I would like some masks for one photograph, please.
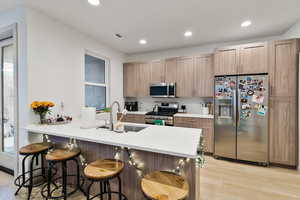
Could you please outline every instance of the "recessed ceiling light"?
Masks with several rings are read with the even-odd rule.
[[[185,37],[189,37],[192,36],[193,33],[190,31],[186,31],[184,34]]]
[[[147,41],[144,39],[142,39],[138,42],[141,44],[147,44]]]
[[[241,27],[247,27],[251,25],[253,23],[249,20],[244,21],[241,25]]]
[[[88,1],[91,5],[96,6],[100,5],[100,0],[88,0]]]

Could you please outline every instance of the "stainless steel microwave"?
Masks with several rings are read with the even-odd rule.
[[[176,97],[176,84],[174,83],[155,83],[150,85],[150,95],[151,97],[164,98],[172,98]]]

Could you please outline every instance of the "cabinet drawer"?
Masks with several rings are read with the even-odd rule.
[[[179,127],[179,124],[183,126],[182,127],[199,128],[209,128],[213,127],[214,120],[212,119],[207,119],[191,117],[174,117],[175,127],[177,123]]]
[[[198,123],[198,119],[197,118],[187,117],[175,117],[174,120],[179,123]]]
[[[198,128],[197,125],[198,124],[188,123],[176,122],[175,121],[174,126],[178,127],[191,128]]]

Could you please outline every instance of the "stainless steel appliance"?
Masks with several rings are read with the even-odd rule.
[[[155,83],[150,85],[150,95],[151,97],[164,98],[172,98],[176,97],[176,84],[174,83]]]
[[[215,79],[215,147],[215,156],[225,157],[234,159],[264,163],[268,163],[268,96],[268,74],[261,74],[259,75],[231,76],[216,76]]]
[[[147,113],[146,112],[145,119],[146,124],[155,124],[155,120],[163,120],[167,126],[173,126],[174,124],[174,116],[178,111],[178,107],[179,107],[178,103],[160,103],[162,104],[158,106],[157,109],[152,109],[156,111],[152,111]]]

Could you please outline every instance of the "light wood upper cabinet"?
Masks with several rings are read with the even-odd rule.
[[[165,62],[162,60],[158,60],[156,61],[152,61],[151,64],[151,81],[149,82],[154,83],[158,83],[165,82]]]
[[[282,96],[293,97],[297,97],[297,86],[298,66],[299,40],[294,39],[294,40],[273,41],[270,45],[269,54],[270,70],[269,68],[270,74],[270,86],[271,96],[281,97]]]
[[[141,63],[137,64],[137,79],[138,81],[136,85],[137,89],[137,96],[140,97],[144,97],[149,96],[149,90],[151,75],[151,65],[148,63]]]
[[[217,49],[214,56],[214,74],[217,75],[229,75],[236,74],[238,73],[239,57],[239,47],[229,47],[227,48]]]
[[[125,65],[124,63],[123,74],[123,88],[124,96],[127,97],[136,97],[137,95],[137,65],[134,63],[126,63]]]
[[[295,166],[298,164],[298,144],[297,121],[297,103],[295,98],[291,97],[271,97],[270,104],[270,162],[273,163]]]
[[[167,59],[165,62],[165,82],[170,83],[178,82],[177,81],[177,58],[173,58],[171,59]]]
[[[179,97],[189,97],[194,96],[194,85],[193,78],[194,74],[193,67],[193,57],[182,57],[177,59],[177,73],[176,90],[176,95]]]
[[[268,42],[262,42],[260,43],[254,43],[236,46],[228,47],[217,49],[215,53],[214,66],[214,75],[230,75],[243,74],[247,74],[268,73]]]
[[[213,81],[214,77],[213,72],[213,54],[204,54],[198,56],[182,57],[167,59],[163,61],[154,61],[146,63],[129,63],[124,65],[124,97],[140,97],[149,96],[149,86],[153,83],[161,82],[172,83],[176,83],[176,95],[179,97],[213,97]]]
[[[213,90],[214,84],[214,76],[213,61],[213,57],[214,56],[211,54],[206,55],[194,56],[194,70],[193,74],[194,82],[194,96],[203,97],[212,97],[214,92]]]
[[[238,73],[241,74],[248,74],[263,73],[267,73],[268,71],[268,47],[266,42],[262,43],[255,43],[241,46],[240,49],[240,60],[239,58],[240,63],[238,69]]]
[[[127,97],[142,97],[149,96],[149,88],[151,76],[151,67],[149,63],[125,63],[124,66],[123,72],[123,76],[124,82],[123,80],[124,96]]]

